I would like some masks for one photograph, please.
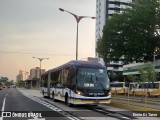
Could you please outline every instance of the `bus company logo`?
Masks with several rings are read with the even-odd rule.
[[[84,83],[84,87],[94,87],[94,84],[90,83]]]
[[[2,112],[2,117],[11,117],[11,112]]]

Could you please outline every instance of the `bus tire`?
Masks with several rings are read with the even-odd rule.
[[[65,104],[69,107],[73,106],[71,105],[73,104],[69,103],[68,94],[66,92],[65,99]]]
[[[52,94],[53,101],[56,102],[57,100],[55,98],[54,91]]]

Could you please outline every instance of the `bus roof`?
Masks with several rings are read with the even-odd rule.
[[[114,81],[116,82],[112,82],[109,84],[117,84],[126,83],[124,82],[120,82]]]
[[[76,66],[80,67],[78,66],[85,67],[90,67],[97,68],[95,67],[100,68],[107,68],[105,66],[99,63],[90,61],[77,60],[74,60],[70,61],[67,63],[60,66],[47,71],[48,72],[43,73],[42,75],[48,74],[49,71],[51,71],[51,72],[60,70],[73,65]]]
[[[79,66],[84,66],[97,67],[101,67],[105,68],[106,67],[101,64],[97,62],[88,61],[78,60],[73,60],[71,61],[65,64],[67,64]]]

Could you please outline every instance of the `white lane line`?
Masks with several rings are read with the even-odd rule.
[[[7,95],[8,97],[8,91],[4,98],[2,108],[1,112],[1,116],[2,116],[2,112],[4,112],[5,105],[6,99]],[[0,117],[0,120],[3,120],[3,117]]]
[[[6,96],[3,101],[2,110],[1,110],[3,113],[5,106]]]

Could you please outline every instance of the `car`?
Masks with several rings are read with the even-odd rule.
[[[16,88],[16,85],[11,85],[10,88]]]

